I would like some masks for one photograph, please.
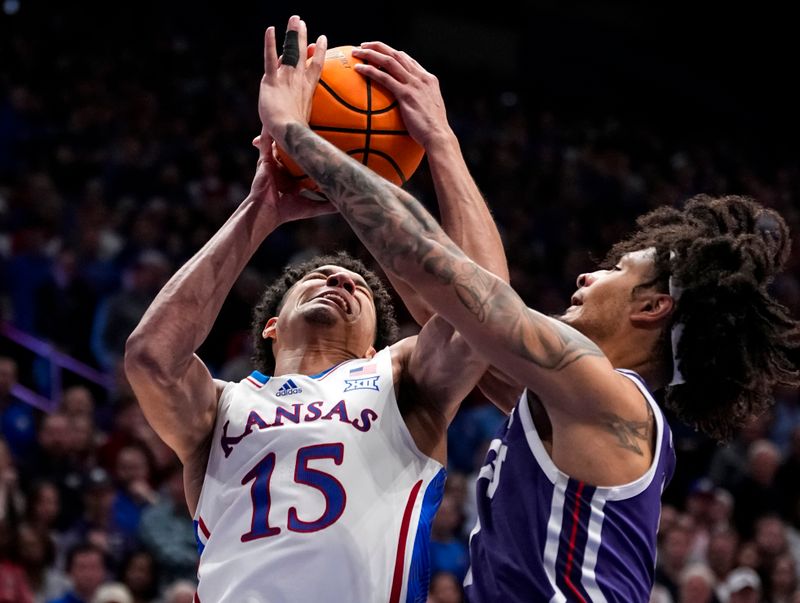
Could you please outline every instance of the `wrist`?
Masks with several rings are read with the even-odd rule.
[[[459,149],[459,144],[455,134],[449,126],[445,128],[433,131],[427,136],[423,146],[425,151],[428,155],[440,153],[448,153]]]

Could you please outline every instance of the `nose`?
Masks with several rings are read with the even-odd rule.
[[[355,281],[345,272],[341,271],[332,274],[327,278],[326,285],[333,287],[340,287],[352,295],[355,291]]]
[[[576,283],[579,288],[586,287],[590,286],[596,279],[595,273],[583,273],[578,276]]]

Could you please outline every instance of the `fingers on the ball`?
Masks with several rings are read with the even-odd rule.
[[[358,72],[374,81],[387,89],[388,91],[397,96],[401,82],[387,72],[383,71],[372,65],[366,64],[356,64],[355,67]]]
[[[324,64],[327,47],[327,39],[325,35],[320,35],[314,45],[315,48],[311,63],[309,67],[310,75],[315,78],[319,77]]]
[[[371,42],[365,42],[361,44],[361,47],[366,48],[380,52],[384,54],[393,54],[398,52],[389,45],[379,41],[373,41]]]
[[[409,76],[407,69],[391,56],[367,49],[362,49],[360,53],[356,53],[357,58],[361,58],[370,64],[382,68],[394,78],[402,83],[407,83]]]
[[[276,51],[276,43],[275,28],[271,26],[267,28],[265,33],[264,56],[264,69],[266,74],[271,75],[277,70],[278,64],[278,59]]]
[[[362,48],[365,48],[376,51],[384,55],[392,56],[399,64],[408,69],[418,63],[413,58],[404,51],[400,51],[382,42],[376,41],[372,42],[366,42],[361,44]]]

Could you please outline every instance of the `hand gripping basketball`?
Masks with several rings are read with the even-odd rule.
[[[314,58],[324,58],[320,80],[314,91],[308,123],[311,129],[347,154],[395,184],[403,185],[417,168],[424,154],[423,149],[409,134],[395,96],[383,86],[365,77],[354,68],[362,64],[362,60],[354,55],[352,46],[340,46],[323,53],[319,48],[315,49]],[[283,149],[278,148],[277,158],[302,188],[315,189],[315,185]]]

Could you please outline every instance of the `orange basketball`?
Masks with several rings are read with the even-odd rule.
[[[360,74],[354,69],[354,65],[363,61],[352,56],[352,46],[343,46],[327,50],[319,83],[313,97],[309,124],[312,130],[389,181],[402,187],[417,168],[425,151],[409,135],[404,126],[396,99],[384,88]],[[307,188],[317,189],[316,184],[305,175],[300,167],[279,148],[278,157],[290,173]]]

